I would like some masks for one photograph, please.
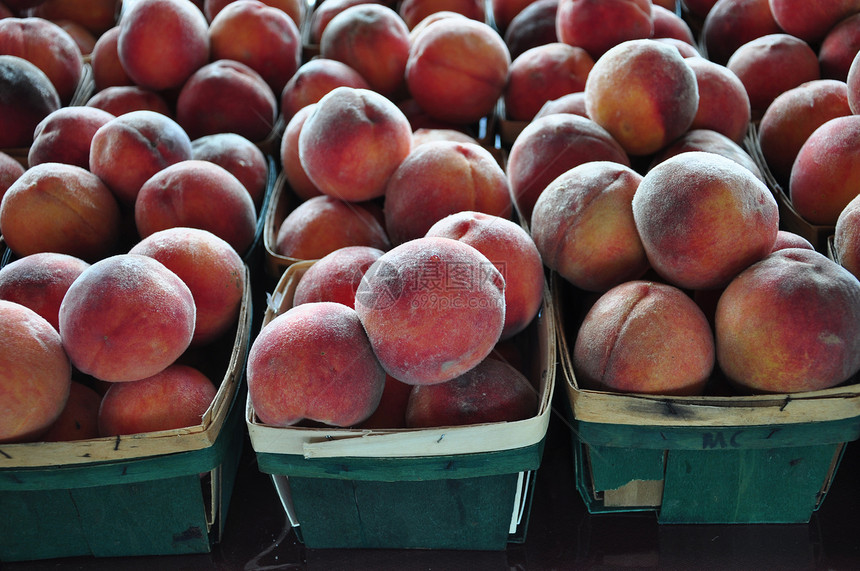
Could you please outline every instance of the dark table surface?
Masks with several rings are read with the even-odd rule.
[[[270,571],[296,569],[345,570],[433,570],[654,569],[722,569],[743,570],[826,569],[839,570],[860,569],[860,443],[849,443],[828,495],[808,524],[778,525],[659,525],[653,513],[609,514],[588,514],[573,482],[569,430],[557,414],[552,419],[536,484],[525,544],[510,544],[505,551],[359,550],[331,550],[305,549],[292,531],[268,476],[258,471],[253,451],[246,441],[221,543],[214,544],[211,554],[117,559],[72,558],[0,565],[2,571],[69,570],[252,570]]]

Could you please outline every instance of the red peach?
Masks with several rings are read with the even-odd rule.
[[[465,143],[480,144],[476,138],[460,130],[447,128],[428,128],[422,127],[413,131],[413,149],[418,146],[425,143],[439,141],[449,141]]]
[[[704,19],[701,34],[701,40],[709,60],[721,65],[725,65],[733,53],[742,45],[759,37],[783,31],[776,22],[770,9],[769,0],[718,0],[711,8]]]
[[[44,18],[50,20],[67,20],[83,26],[93,34],[99,36],[115,25],[117,17],[117,12],[120,4],[119,0],[43,0],[31,10],[33,16]]]
[[[414,386],[402,382],[387,374],[380,402],[370,417],[358,425],[358,428],[367,429],[383,429],[406,428],[406,413],[408,398]]]
[[[7,153],[0,151],[0,201],[8,189],[25,171],[25,166],[16,159]]]
[[[822,77],[825,78],[846,81],[848,72],[853,61],[860,48],[860,12],[846,18],[835,25],[822,40],[817,50]]]
[[[132,254],[118,254],[98,261],[82,272],[69,288],[61,304],[59,312],[59,330],[63,344],[74,366],[81,372],[105,381],[116,382],[139,380],[160,372],[173,363],[188,348],[193,335],[195,316],[194,300],[190,289],[177,275],[153,258]]]
[[[348,8],[357,5],[368,3],[372,3],[385,4],[380,0],[344,0],[326,0],[318,5],[311,14],[308,24],[307,41],[311,44],[320,44],[322,35],[329,22],[338,14]]]
[[[522,9],[511,21],[504,31],[503,38],[513,60],[528,49],[541,45],[558,41],[556,30],[556,19],[559,0],[535,0]]]
[[[390,178],[385,189],[385,202],[384,206],[385,226],[393,244],[398,244],[423,236],[432,225],[448,215],[463,211],[476,211],[507,218],[512,216],[512,202],[507,178],[504,169],[487,149],[473,143],[460,143],[449,140],[425,144],[415,148],[403,161]]]
[[[506,33],[513,19],[534,3],[536,0],[490,0],[489,7],[491,10],[493,24],[502,34]]]
[[[120,208],[113,194],[96,175],[80,167],[58,163],[43,163],[30,168],[8,188],[0,204],[0,224],[8,247],[20,256],[43,252],[63,253],[93,261],[115,251],[119,241],[121,219]]]
[[[376,248],[365,246],[345,246],[325,255],[307,269],[295,289],[293,304],[298,305],[305,303],[325,301],[338,302],[354,309],[355,294],[362,277],[366,271],[384,252]]]
[[[0,269],[0,299],[16,302],[29,308],[49,322],[55,329],[59,328],[58,315],[61,302],[71,284],[90,264],[74,256],[53,252],[43,252],[25,256],[12,261]]]
[[[195,346],[205,345],[212,342],[228,331],[234,329],[240,312],[245,286],[245,268],[243,260],[229,243],[208,231],[189,227],[175,227],[156,232],[143,239],[129,250],[129,254],[139,254],[154,258],[176,274],[190,288],[196,308],[195,328],[191,344]]]
[[[290,188],[296,196],[304,200],[323,194],[309,178],[302,164],[299,153],[299,137],[305,122],[317,104],[313,103],[300,108],[288,121],[281,139],[279,152],[282,174]]]
[[[458,240],[475,248],[490,260],[505,280],[505,320],[500,340],[506,340],[523,331],[534,319],[541,307],[545,282],[542,257],[533,239],[525,229],[508,219],[480,212],[464,211],[445,217],[430,227],[425,237],[444,237]]]
[[[288,121],[303,107],[317,102],[325,95],[336,87],[346,86],[356,88],[370,89],[370,86],[360,73],[345,63],[337,60],[321,57],[317,57],[302,64],[284,87],[280,94],[281,112],[284,118]]]
[[[577,115],[588,118],[586,107],[584,90],[574,93],[570,93],[544,103],[535,115],[533,119],[539,119],[547,115],[558,113],[568,113]]]
[[[406,415],[406,426],[410,428],[445,426],[459,426],[486,423],[519,421],[535,416],[538,408],[537,394],[527,378],[512,366],[500,360],[488,358],[461,375],[449,381],[432,385],[420,385],[413,387],[408,399]]]
[[[368,336],[374,352],[387,373],[404,382],[417,385],[443,382],[461,375],[485,359],[499,339],[505,321],[504,279],[492,263],[475,248],[459,241],[446,238],[422,237],[396,246],[381,256],[366,272],[356,294],[355,309]],[[439,344],[439,335],[444,335],[446,342]]]
[[[191,142],[192,150],[192,159],[205,160],[216,164],[224,168],[238,179],[248,191],[255,205],[258,209],[262,206],[263,200],[268,187],[269,169],[266,156],[260,147],[245,137],[234,133],[217,133],[198,138]]]
[[[650,38],[653,32],[651,0],[560,0],[556,20],[556,32],[559,41],[583,48],[596,60],[613,47],[625,41]]]
[[[551,182],[537,200],[531,219],[532,236],[545,265],[576,287],[589,291],[601,292],[627,281],[641,278],[650,266],[634,221],[631,201],[642,179],[640,175],[629,167],[609,161],[592,161],[572,168]]]
[[[440,12],[452,12],[480,22],[485,22],[487,16],[485,3],[480,0],[401,0],[397,6],[397,12],[410,30],[427,17]]]
[[[131,85],[117,85],[106,87],[92,95],[86,102],[86,106],[103,110],[115,116],[123,115],[132,111],[149,110],[169,117],[173,115],[172,109],[161,93],[137,86]]]
[[[663,6],[659,5],[655,2],[652,6],[651,11],[652,23],[653,29],[651,37],[655,39],[662,39],[673,38],[695,47],[696,41],[690,25],[678,14],[674,11]]]
[[[276,426],[289,426],[305,419],[336,426],[351,426],[363,422],[374,412],[382,396],[386,375],[374,353],[372,347],[355,310],[336,302],[317,302],[298,305],[279,315],[263,327],[253,342],[248,356],[247,373],[249,397],[260,420],[264,423]],[[288,376],[283,371],[292,371]]]
[[[45,442],[67,442],[95,438],[99,437],[98,422],[98,413],[102,398],[101,394],[87,385],[73,379],[71,382],[68,400],[60,415],[46,433],[42,435],[41,440]]]
[[[855,57],[850,67],[846,81],[848,92],[848,99],[849,107],[854,114],[860,111],[860,53]]]
[[[253,244],[256,235],[257,215],[253,200],[241,182],[225,168],[208,161],[189,159],[164,168],[155,174],[142,185],[134,205],[134,219],[139,234],[143,239],[158,231],[176,227],[188,227],[206,230],[225,241],[243,256]]]
[[[325,194],[350,201],[364,201],[384,195],[386,182],[412,149],[412,129],[407,118],[394,103],[379,93],[371,90],[337,87],[322,97],[302,127],[298,139],[300,161],[309,179]]]
[[[191,75],[209,61],[210,53],[209,39],[207,34],[208,24],[202,12],[191,2],[176,0],[137,0],[122,16],[117,44],[118,56],[123,67],[134,83],[142,87],[158,91],[181,87]]]
[[[807,2],[800,0],[769,0],[769,5],[776,23],[787,33],[808,42],[819,42],[833,26],[851,14],[860,12],[860,0],[830,0],[826,2]]]
[[[4,341],[0,346],[0,369],[4,370],[0,378],[0,400],[3,412],[0,416],[0,444],[36,440],[49,429],[65,407],[69,395],[72,370],[69,359],[62,345],[58,332],[43,318],[29,308],[10,301],[0,300],[0,332]]]
[[[745,86],[737,76],[726,67],[701,57],[693,57],[685,60],[695,74],[699,95],[699,101],[696,113],[689,129],[708,129],[719,132],[740,145],[748,131],[752,117],[750,101]]]
[[[28,147],[33,142],[33,133],[36,125],[52,112],[60,108],[61,104],[59,95],[47,75],[35,65],[20,57],[0,54],[0,91],[5,95],[0,102],[0,148]]]
[[[776,240],[773,247],[773,251],[789,248],[802,248],[814,250],[814,246],[805,238],[793,232],[782,229],[778,231]]]
[[[308,199],[289,213],[277,230],[275,249],[281,255],[302,260],[318,259],[338,249],[348,246],[367,246],[383,250],[390,249],[390,242],[385,230],[372,213],[360,204],[346,202],[330,196],[319,196]]]
[[[694,395],[702,393],[715,365],[715,342],[711,328],[703,312],[687,294],[672,285],[638,280],[620,284],[601,295],[587,313],[577,334],[572,356],[575,374],[580,387],[591,390],[668,395]]]
[[[304,0],[262,0],[264,4],[280,9],[288,15],[299,28],[303,25],[308,5]],[[202,0],[204,14],[209,22],[212,22],[221,10],[229,4],[237,0]]]
[[[819,252],[802,248],[777,250],[744,271],[728,284],[717,305],[715,317],[716,355],[720,368],[731,382],[747,391],[757,393],[788,393],[824,389],[840,384],[853,376],[860,368],[860,282],[848,271]]]
[[[118,55],[118,42],[120,27],[117,25],[106,31],[97,39],[90,56],[90,61],[95,89],[99,91],[111,86],[134,85],[133,81],[123,67]]]
[[[126,113],[114,118],[97,130],[92,139],[89,170],[99,177],[114,193],[122,203],[130,205],[134,203],[142,185],[156,173],[168,166],[191,158],[191,140],[183,128],[168,116],[149,110],[139,110]]]
[[[838,217],[834,228],[833,243],[834,259],[856,277],[860,276],[860,200],[856,196],[847,204]]]
[[[91,143],[94,134],[103,125],[114,118],[113,114],[103,110],[84,106],[61,107],[44,118],[34,129],[33,140],[28,152],[28,166],[49,162],[64,163],[88,169]]]
[[[74,40],[84,58],[91,54],[96,42],[96,36],[83,25],[73,21],[67,20],[61,20],[51,20],[63,29]]]
[[[717,154],[730,159],[745,167],[764,183],[765,179],[757,163],[744,147],[719,132],[707,129],[692,129],[654,155],[651,166],[658,164],[671,157],[685,152],[696,151],[702,151]]]
[[[202,418],[214,399],[217,390],[210,379],[193,367],[174,363],[162,371],[143,379],[122,383],[114,383],[103,396],[98,415],[98,428],[101,436],[115,436],[178,429],[202,424]]]

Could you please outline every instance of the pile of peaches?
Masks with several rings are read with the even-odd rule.
[[[206,231],[242,257],[251,250],[265,190],[265,152],[272,154],[296,204],[275,229],[277,254],[315,262],[301,279],[292,308],[268,323],[253,340],[247,368],[248,391],[260,420],[279,427],[304,423],[393,428],[518,420],[535,414],[537,389],[522,371],[518,339],[540,312],[548,271],[562,277],[583,307],[572,354],[576,377],[583,388],[676,395],[813,391],[851,382],[860,367],[860,253],[856,113],[860,105],[860,1],[813,3],[796,0],[408,0],[392,1],[208,0],[7,0],[0,21],[0,149],[26,148],[26,170],[14,159],[1,163],[0,233],[19,261],[43,252],[75,256],[88,265],[80,279],[118,256],[131,256],[148,238],[178,227]],[[99,378],[98,361],[122,367],[103,344],[95,356],[82,349],[130,329],[143,331],[139,312],[103,307],[87,322],[87,309],[127,282],[120,271],[113,286],[75,294],[76,278],[58,304],[60,345],[76,371]],[[794,207],[812,224],[833,225],[833,254],[782,227],[773,179],[784,185]],[[495,129],[512,121],[520,125],[512,141],[499,137]],[[127,343],[117,351],[138,356],[156,349]],[[215,254],[190,273],[208,275]],[[103,380],[120,387],[138,373]],[[149,341],[181,336],[179,326]],[[83,330],[93,335],[87,342],[73,340]]]

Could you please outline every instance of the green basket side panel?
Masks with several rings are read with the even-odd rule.
[[[808,521],[820,498],[820,493],[841,447],[837,445],[824,445],[761,450],[673,451],[668,454],[663,501],[658,519],[663,523],[705,522],[710,523],[804,523]]]
[[[290,478],[290,487],[303,541],[310,548],[410,548],[445,549],[502,550],[506,548],[518,477],[517,473],[473,478],[445,479],[422,481],[384,482],[312,478]]]
[[[308,458],[298,455],[257,453],[258,468],[265,473],[317,478],[397,482],[464,478],[517,473],[521,471],[537,469],[540,465],[545,439],[533,445],[511,450],[449,456],[400,457],[366,457]]]
[[[0,492],[0,544],[0,561],[16,561],[30,559],[43,559],[70,556],[89,555],[90,551],[81,525],[76,506],[70,491],[66,490],[46,490],[48,491]]]
[[[584,460],[588,461],[595,489],[600,490],[608,490],[618,488],[633,480],[662,480],[664,471],[664,451],[652,449],[622,449],[609,447],[593,446],[588,449],[588,456]]]

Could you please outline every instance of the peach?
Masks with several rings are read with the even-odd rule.
[[[461,13],[449,10],[440,10],[427,15],[410,28],[409,33],[410,42],[412,42],[427,26],[439,20],[443,20],[451,17],[458,18],[467,18]]]
[[[784,33],[777,33],[760,37],[743,44],[732,54],[725,66],[743,82],[749,98],[753,118],[760,118],[775,98],[782,93],[805,82],[820,79],[820,73],[817,55],[810,45],[798,38]]]
[[[282,174],[290,188],[296,196],[303,200],[322,195],[321,191],[310,179],[302,164],[299,154],[299,137],[305,122],[317,104],[313,103],[300,108],[288,121],[282,135],[279,150],[279,156],[282,169]]]
[[[257,0],[239,0],[228,4],[212,19],[208,30],[211,60],[228,59],[242,62],[260,74],[275,94],[279,94],[301,64],[302,44],[298,26],[286,12]]]
[[[95,45],[97,39],[95,35],[82,25],[76,22],[68,20],[51,20],[72,37],[84,58],[90,55]]]
[[[856,195],[860,178],[860,155],[857,148],[860,140],[860,115],[851,115],[830,119],[814,130],[801,147],[792,166],[789,183],[789,198],[797,213],[810,224],[834,225],[840,213]]]
[[[300,161],[309,179],[325,194],[349,201],[364,201],[382,196],[389,178],[410,152],[412,145],[412,128],[403,112],[391,101],[376,91],[346,87],[337,87],[322,97],[301,128],[298,141]]]
[[[801,0],[769,0],[769,5],[775,21],[785,32],[808,42],[818,42],[839,22],[853,13],[860,12],[860,0],[833,0],[826,2],[805,2]]]
[[[349,307],[354,308],[356,290],[364,273],[384,252],[376,248],[365,246],[345,246],[325,255],[307,269],[295,289],[293,304],[298,305],[305,303],[327,301],[341,303]]]
[[[750,102],[745,86],[737,76],[726,67],[701,57],[693,57],[685,60],[695,74],[699,96],[697,110],[689,129],[708,129],[719,132],[740,145],[749,130],[752,114]]]
[[[559,41],[583,48],[596,60],[613,47],[626,41],[650,38],[653,32],[651,0],[559,0],[556,24],[556,33]]]
[[[504,295],[505,283],[501,274],[489,260],[474,247],[450,238],[422,237],[396,246],[381,256],[366,272],[356,293],[355,308],[376,355],[386,372],[405,383],[417,385],[438,383],[452,379],[471,369],[487,357],[499,339],[504,325],[505,305]],[[444,335],[445,343],[439,343],[440,335]]]
[[[465,143],[480,144],[478,140],[474,137],[461,130],[446,128],[436,128],[422,127],[413,131],[413,149],[422,144],[430,142],[443,141],[449,141]]]
[[[103,110],[84,106],[62,107],[46,116],[34,129],[33,140],[28,152],[28,166],[49,162],[63,163],[78,166],[85,169],[89,169],[89,157],[92,138],[97,130],[103,125],[114,118],[113,114]]]
[[[260,208],[267,190],[269,177],[269,167],[266,156],[259,146],[248,139],[235,133],[216,133],[198,138],[191,142],[192,152],[192,159],[205,160],[216,164],[222,167],[239,179],[250,194],[256,208]]]
[[[853,61],[860,48],[860,12],[846,18],[835,25],[822,40],[817,50],[822,77],[825,78],[846,81],[848,72]]]
[[[466,124],[476,122],[492,113],[495,106],[504,91],[511,62],[510,54],[501,36],[488,24],[465,18],[450,18],[432,23],[416,36],[412,43],[406,68],[406,83],[410,93],[421,108],[434,118],[458,124]]]
[[[473,143],[460,143],[448,140],[425,144],[415,148],[389,179],[385,192],[384,212],[386,230],[394,245],[423,236],[434,223],[451,214],[462,211],[476,211],[507,218],[512,216],[512,204],[507,177],[503,168],[487,149]]]
[[[678,50],[683,58],[701,57],[701,53],[696,46],[688,43],[688,42],[674,38],[650,38],[657,42],[665,44],[675,48]]]
[[[814,250],[814,246],[804,237],[790,231],[780,229],[777,234],[777,237],[772,251],[788,248],[802,248]]]
[[[406,414],[406,427],[417,428],[443,426],[457,426],[501,422],[512,422],[529,418],[537,415],[538,403],[537,394],[527,378],[511,365],[496,359],[488,358],[461,375],[446,382],[429,385],[420,385],[413,387],[408,400]]]
[[[301,27],[304,21],[308,4],[303,0],[262,0],[263,3],[269,6],[277,8],[286,13],[293,21],[297,27]],[[212,22],[222,9],[237,0],[202,0],[204,14],[209,22]]]
[[[120,27],[117,25],[106,31],[97,39],[90,56],[90,60],[95,90],[99,91],[111,86],[128,85],[134,85],[134,82],[123,67],[118,54],[118,42]]]
[[[770,171],[778,183],[787,187],[789,180],[792,166],[802,145],[816,129],[830,119],[851,114],[846,83],[837,80],[822,79],[810,81],[779,94],[768,107],[758,124],[758,141],[762,155]]]
[[[134,219],[139,235],[145,238],[158,231],[176,227],[188,227],[206,230],[225,241],[238,253],[245,254],[251,247],[255,239],[257,214],[252,198],[240,181],[226,169],[209,161],[190,159],[164,168],[155,174],[142,185],[134,206]]]
[[[358,425],[358,428],[367,429],[383,429],[406,428],[406,413],[409,396],[414,386],[402,382],[387,374],[380,402],[370,417]]]
[[[561,113],[549,115],[533,121],[527,125],[512,144],[507,163],[507,172],[511,193],[520,212],[528,222],[535,203],[542,192],[553,180],[571,168],[583,163],[600,160],[611,161],[630,166],[629,158],[618,142],[602,127],[590,119],[572,114]]]
[[[397,12],[410,30],[427,17],[440,12],[453,12],[474,20],[482,22],[486,22],[486,7],[484,2],[480,0],[401,0],[397,5]]]
[[[510,22],[504,32],[503,38],[513,60],[528,49],[541,45],[558,41],[555,24],[559,0],[535,0],[522,9]]]
[[[32,310],[15,302],[0,300],[0,331],[4,340],[0,347],[0,369],[4,370],[0,378],[0,400],[3,412],[0,416],[0,444],[36,440],[47,431],[60,415],[69,397],[72,369],[58,332],[43,318]]]
[[[532,321],[541,307],[545,282],[542,257],[533,239],[525,229],[508,219],[480,212],[464,211],[447,216],[436,223],[426,233],[426,237],[443,237],[458,240],[473,247],[483,254],[498,269],[505,281],[505,320],[500,340],[509,339],[526,328]]]
[[[320,39],[320,55],[325,58],[341,61],[358,72],[366,81],[371,89],[392,98],[403,92],[405,81],[404,75],[410,52],[409,31],[406,24],[394,9],[375,3],[366,3],[347,8],[333,17],[326,27]]]
[[[302,64],[281,91],[280,96],[281,114],[288,121],[303,107],[313,103],[317,103],[321,98],[336,87],[346,86],[356,88],[370,89],[370,86],[360,73],[345,63],[337,60],[321,57],[317,57]]]
[[[489,7],[491,10],[493,24],[502,34],[506,33],[513,19],[523,11],[534,3],[536,0],[490,0]]]
[[[719,132],[707,129],[692,129],[654,155],[651,165],[656,165],[671,157],[685,152],[696,151],[703,151],[718,154],[730,159],[745,167],[764,183],[765,179],[757,163],[744,147]]]
[[[692,151],[679,154],[656,165],[645,174],[632,200],[633,216],[652,269],[673,285],[688,289],[717,289],[724,286],[738,273],[770,252],[776,238],[779,222],[777,203],[770,189],[750,171],[736,162],[717,154],[699,151]]]
[[[646,155],[656,151],[685,132],[690,126],[698,110],[699,98],[695,73],[675,48],[651,39],[625,41],[610,49],[597,61],[588,76],[585,87],[586,106],[589,117],[609,132],[630,155]]]
[[[127,74],[138,86],[158,91],[181,87],[192,74],[208,62],[210,57],[210,44],[207,32],[208,24],[202,12],[191,2],[176,0],[137,0],[122,16],[117,44],[118,57]]]
[[[79,257],[87,261],[93,261],[115,251],[120,235],[121,213],[116,198],[96,175],[80,167],[58,163],[43,163],[30,168],[8,188],[0,204],[0,223],[6,243],[11,250],[20,256],[43,252],[57,252]]]
[[[0,54],[12,55],[24,58],[34,64],[46,74],[56,89],[62,103],[67,104],[72,100],[83,75],[83,56],[79,47],[72,37],[56,23],[40,18],[8,18],[0,19]]]
[[[98,422],[98,415],[102,397],[97,391],[87,385],[73,379],[70,385],[68,400],[60,415],[46,432],[40,437],[43,442],[64,442],[81,440],[99,437]]]
[[[59,308],[66,291],[75,280],[90,264],[74,256],[53,252],[43,252],[25,256],[12,261],[0,269],[0,299],[16,302],[29,308],[42,317],[58,330],[59,326],[58,319]]]
[[[586,291],[603,292],[626,281],[641,278],[649,267],[645,251],[634,222],[631,201],[643,177],[628,166],[608,161],[592,161],[572,168],[551,182],[537,200],[531,219],[532,236],[545,265],[575,286]]]
[[[209,231],[187,227],[175,227],[156,232],[141,240],[129,250],[129,254],[139,254],[154,258],[176,274],[190,288],[196,309],[195,327],[191,344],[195,346],[205,345],[214,341],[226,332],[235,329],[243,298],[245,273],[243,260],[230,244]]]
[[[33,142],[33,133],[36,125],[52,112],[60,108],[61,104],[58,92],[46,74],[35,65],[20,57],[0,54],[0,91],[5,95],[0,102],[0,148],[28,147]]]
[[[318,259],[338,249],[348,246],[367,246],[387,251],[391,244],[384,228],[371,212],[360,204],[351,203],[329,196],[318,196],[306,200],[289,213],[277,230],[275,249],[279,254],[297,259]]]
[[[149,110],[170,117],[174,116],[170,105],[161,93],[134,85],[117,85],[107,87],[93,94],[86,102],[86,106],[103,110],[115,116],[123,115],[132,111]]]
[[[315,7],[310,16],[308,24],[307,41],[311,44],[320,44],[322,35],[329,22],[338,14],[348,8],[357,5],[368,3],[386,4],[380,0],[346,0],[326,0]]]
[[[558,113],[568,113],[577,115],[588,118],[585,102],[585,94],[583,90],[578,92],[565,94],[557,98],[546,101],[541,107],[535,115],[533,119],[539,119],[547,115]]]
[[[731,382],[745,391],[756,393],[792,393],[830,388],[847,380],[860,370],[860,332],[857,324],[860,317],[860,282],[848,271],[819,252],[802,248],[791,248],[776,251],[744,271],[729,283],[718,302],[715,317],[716,357],[720,368]]]
[[[115,25],[120,4],[119,0],[43,0],[29,12],[34,16],[50,20],[65,20],[77,23],[85,28],[95,35],[99,36]]]
[[[701,41],[709,60],[721,65],[725,65],[733,53],[742,45],[754,39],[783,31],[776,22],[770,9],[769,0],[720,0],[711,7],[704,19],[701,34]]]
[[[202,417],[214,399],[217,389],[209,378],[196,368],[180,364],[174,364],[145,379],[114,384],[108,388],[102,399],[97,418],[100,436],[115,436],[178,429],[202,424]]]
[[[263,327],[253,342],[248,356],[247,375],[249,397],[261,422],[276,426],[290,426],[305,419],[335,426],[353,426],[369,418],[380,402],[386,377],[355,310],[336,302],[317,302],[298,305],[279,315]]]
[[[271,88],[259,74],[243,63],[231,60],[216,60],[195,71],[181,89],[176,104],[176,121],[195,139],[205,135],[221,132],[233,132],[254,141],[261,141],[270,135],[277,118],[277,100]]]
[[[860,276],[860,200],[855,196],[845,207],[839,215],[834,228],[833,245],[834,259],[855,276]]]
[[[99,177],[114,193],[123,204],[130,205],[134,203],[142,185],[156,173],[168,166],[191,158],[191,140],[185,130],[175,121],[166,115],[151,110],[136,110],[116,117],[98,129],[92,138],[89,170]]]
[[[693,20],[704,20],[715,4],[717,0],[683,0],[683,7]]]
[[[174,273],[152,257],[133,254],[117,254],[92,263],[70,286],[61,304],[59,312],[59,330],[63,344],[74,366],[83,373],[104,381],[121,382],[143,379],[162,371],[174,362],[189,347],[193,334],[196,312],[191,289]]]
[[[672,10],[663,6],[653,3],[651,10],[652,23],[653,29],[651,37],[655,39],[676,39],[692,46],[695,46],[696,41],[690,25],[678,14]]]
[[[572,354],[574,371],[580,387],[591,390],[666,395],[697,395],[703,392],[715,364],[715,340],[709,323],[703,312],[687,294],[672,285],[635,279],[621,284],[602,294],[587,312],[577,334]]]
[[[546,101],[571,93],[583,91],[588,75],[595,63],[591,56],[584,49],[559,42],[555,42],[529,49],[513,60],[510,67],[508,83],[503,94],[507,118],[518,121],[531,121]]]
[[[860,110],[860,53],[855,57],[849,69],[848,75],[846,79],[846,83],[848,91],[848,99],[849,107],[853,113],[858,113]]]
[[[25,171],[25,166],[20,162],[7,153],[0,151],[0,201],[8,189]]]

